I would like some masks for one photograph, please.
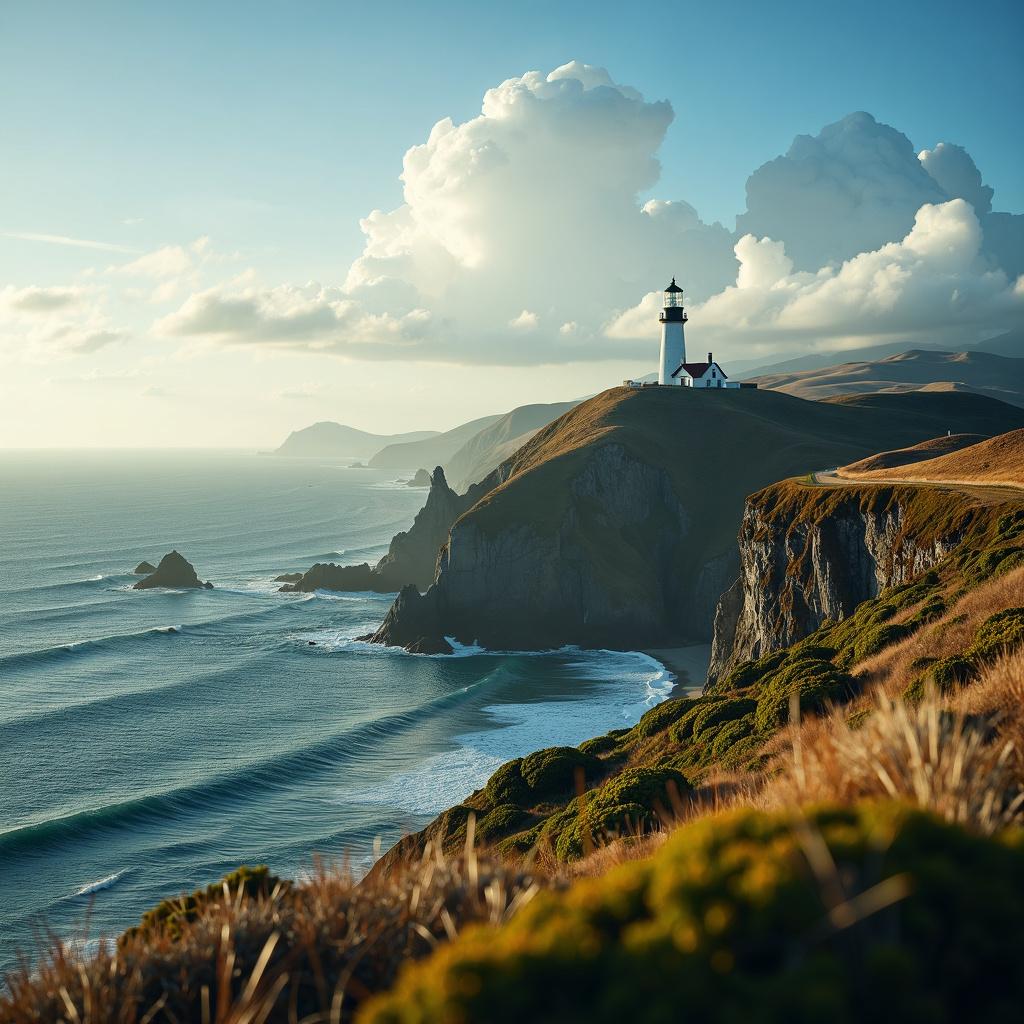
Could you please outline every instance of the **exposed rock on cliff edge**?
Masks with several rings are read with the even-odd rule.
[[[310,592],[316,590],[395,592],[410,584],[425,590],[434,577],[439,550],[445,542],[456,518],[472,505],[483,492],[483,487],[473,488],[464,495],[459,495],[449,487],[442,467],[437,467],[429,478],[429,489],[425,503],[408,531],[399,533],[393,538],[388,553],[373,567],[367,563],[351,566],[340,566],[333,563],[317,563],[304,573],[298,581],[287,583],[279,589],[284,592]]]

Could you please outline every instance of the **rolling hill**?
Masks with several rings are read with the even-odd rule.
[[[377,451],[369,461],[371,468],[407,471],[423,468],[428,470],[439,465],[446,467],[452,457],[469,441],[482,431],[501,419],[501,415],[490,415],[467,422],[447,431],[417,440],[391,443]]]
[[[368,458],[389,444],[419,441],[437,436],[437,431],[419,431],[393,435],[377,435],[331,421],[322,421],[305,428],[292,432],[285,441],[273,454],[292,457],[317,457]]]
[[[820,400],[841,395],[914,391],[966,392],[986,395],[1014,405],[1024,406],[1024,359],[978,351],[952,353],[938,351],[912,350],[880,359],[845,363],[812,369],[766,374],[754,378],[761,388],[779,391],[806,399]]]
[[[576,406],[579,402],[536,404],[519,407],[500,417],[469,440],[453,456],[445,467],[453,482],[455,489],[461,491],[482,480],[531,438],[533,434]]]
[[[973,484],[997,484],[1024,486],[1024,429],[1018,429],[993,437],[979,440],[974,444],[952,448],[944,453],[936,451],[934,441],[904,451],[908,453],[921,453],[924,458],[889,463],[882,455],[841,468],[837,475],[853,479],[870,481],[903,480],[926,482],[943,482]],[[955,438],[942,438],[938,441],[953,441]],[[897,456],[903,453],[884,453]]]

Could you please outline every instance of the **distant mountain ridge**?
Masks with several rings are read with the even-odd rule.
[[[391,443],[374,454],[368,464],[373,468],[406,471],[442,465],[446,467],[450,459],[469,441],[502,417],[498,414],[478,418],[441,433],[418,440]]]
[[[292,432],[285,441],[273,454],[294,457],[335,457],[368,458],[389,444],[413,442],[437,436],[437,431],[418,431],[393,435],[380,435],[367,432],[331,421],[322,421],[305,428]]]
[[[806,399],[819,401],[844,395],[915,391],[952,391],[980,394],[1024,408],[1024,359],[978,351],[948,352],[916,349],[869,361],[848,362],[812,369],[761,375],[753,379],[763,388],[782,392]]]

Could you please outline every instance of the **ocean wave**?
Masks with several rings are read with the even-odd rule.
[[[112,887],[130,872],[131,868],[126,868],[98,880],[86,884],[75,892],[71,894],[69,898],[75,898],[94,894]]]
[[[93,638],[88,638],[0,657],[0,668],[32,664],[49,660],[125,644],[129,642],[183,633],[185,627],[181,624],[152,627],[130,633],[114,634]]]
[[[429,719],[472,698],[475,693],[501,676],[497,670],[466,686],[423,703],[414,709],[359,723],[323,739],[294,747],[193,783],[27,823],[0,832],[0,854],[35,848],[45,843],[76,839],[83,835],[146,822],[163,825],[192,814],[208,815],[219,802],[236,805],[250,793],[254,799],[264,799],[269,792],[291,790],[302,780],[349,763],[361,763],[373,746],[424,724]]]
[[[585,678],[602,684],[579,699],[485,706],[482,710],[491,720],[491,728],[453,736],[454,749],[430,757],[415,768],[379,782],[370,790],[337,798],[339,803],[353,802],[380,805],[412,813],[438,814],[480,788],[500,765],[512,759],[551,746],[574,745],[614,728],[634,724],[645,711],[669,697],[675,678],[658,660],[639,652],[586,651],[575,648],[562,650],[586,656],[573,664]]]

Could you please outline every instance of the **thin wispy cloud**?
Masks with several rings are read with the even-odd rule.
[[[138,249],[111,243],[93,240],[70,238],[72,237],[31,232],[1,232],[0,236],[12,239],[61,245],[65,246],[131,254],[136,254],[142,251]]]

